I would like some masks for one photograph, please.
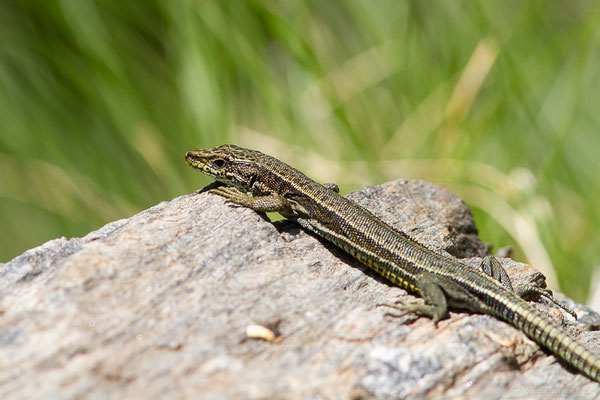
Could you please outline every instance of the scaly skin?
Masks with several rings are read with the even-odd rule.
[[[186,153],[186,161],[194,169],[228,185],[210,191],[227,198],[231,202],[261,212],[277,212],[336,245],[391,282],[423,297],[425,304],[412,304],[399,307],[403,314],[414,312],[430,317],[436,322],[448,316],[448,307],[492,315],[512,325],[593,380],[600,381],[600,359],[568,335],[566,331],[521,298],[526,292],[548,296],[551,301],[565,309],[548,291],[528,286],[513,289],[507,274],[495,258],[487,257],[483,260],[481,270],[474,269],[458,261],[436,253],[402,232],[388,225],[370,212],[352,201],[338,194],[335,185],[321,185],[285,163],[263,153],[230,145],[223,145],[215,148],[192,150]]]

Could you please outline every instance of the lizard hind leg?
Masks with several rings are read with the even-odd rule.
[[[554,297],[552,291],[549,289],[527,284],[517,284],[514,290],[520,297],[524,299],[528,299],[532,297],[543,297],[552,303],[572,316],[576,320],[578,319],[576,312],[564,304]]]
[[[518,284],[513,287],[510,279],[506,271],[497,258],[493,256],[486,256],[481,262],[480,267],[486,274],[500,282],[504,286],[511,291],[515,293],[521,298],[526,299],[533,297],[544,297],[557,306],[577,319],[576,313],[554,297],[551,290],[528,284]]]
[[[385,303],[379,304],[400,310],[400,314],[390,314],[396,317],[400,317],[410,313],[414,313],[431,318],[436,325],[439,321],[448,317],[448,310],[449,306],[480,313],[487,311],[487,305],[480,300],[457,282],[445,277],[426,272],[423,272],[416,276],[415,281],[419,293],[424,300],[426,304],[418,303],[403,304]]]
[[[423,297],[425,303],[413,302],[406,304],[401,304],[385,302],[378,305],[399,309],[399,313],[393,314],[388,314],[394,317],[400,317],[412,313],[427,317],[432,319],[436,325],[438,321],[448,316],[448,306],[446,296],[444,292],[435,279],[434,275],[427,273],[420,273],[415,280],[415,285],[418,289],[418,293]],[[434,279],[426,279],[428,278],[434,278]]]
[[[326,183],[322,185],[332,191],[336,193],[339,193],[339,188],[337,184],[333,183]]]
[[[493,256],[489,255],[484,257],[480,265],[481,270],[488,275],[498,281],[504,286],[511,291],[514,291],[511,280],[506,271],[502,266],[499,260]]]

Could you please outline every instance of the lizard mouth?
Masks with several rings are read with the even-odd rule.
[[[186,152],[185,157],[186,163],[191,167],[198,170],[202,170],[202,167],[207,164],[207,159],[201,155],[201,150],[191,150]]]

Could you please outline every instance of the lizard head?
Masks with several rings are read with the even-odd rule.
[[[186,153],[185,158],[188,165],[197,171],[202,173],[228,185],[236,187],[241,190],[246,191],[250,190],[254,182],[256,174],[256,162],[262,153],[227,144],[212,148],[191,150]]]

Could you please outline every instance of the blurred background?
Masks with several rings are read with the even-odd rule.
[[[600,260],[600,110],[600,3],[591,1],[475,2],[374,1],[205,1],[177,0],[113,1],[3,1],[0,10],[0,261],[4,262],[34,246],[59,236],[82,236],[108,222],[131,215],[157,203],[196,190],[211,181],[187,167],[182,157],[187,149],[232,143],[261,150],[292,164],[321,182],[337,182],[343,192],[400,178],[417,178],[444,184],[472,206],[481,237],[496,247],[514,246],[514,258],[529,263],[546,273],[551,286],[582,302],[592,301]]]

